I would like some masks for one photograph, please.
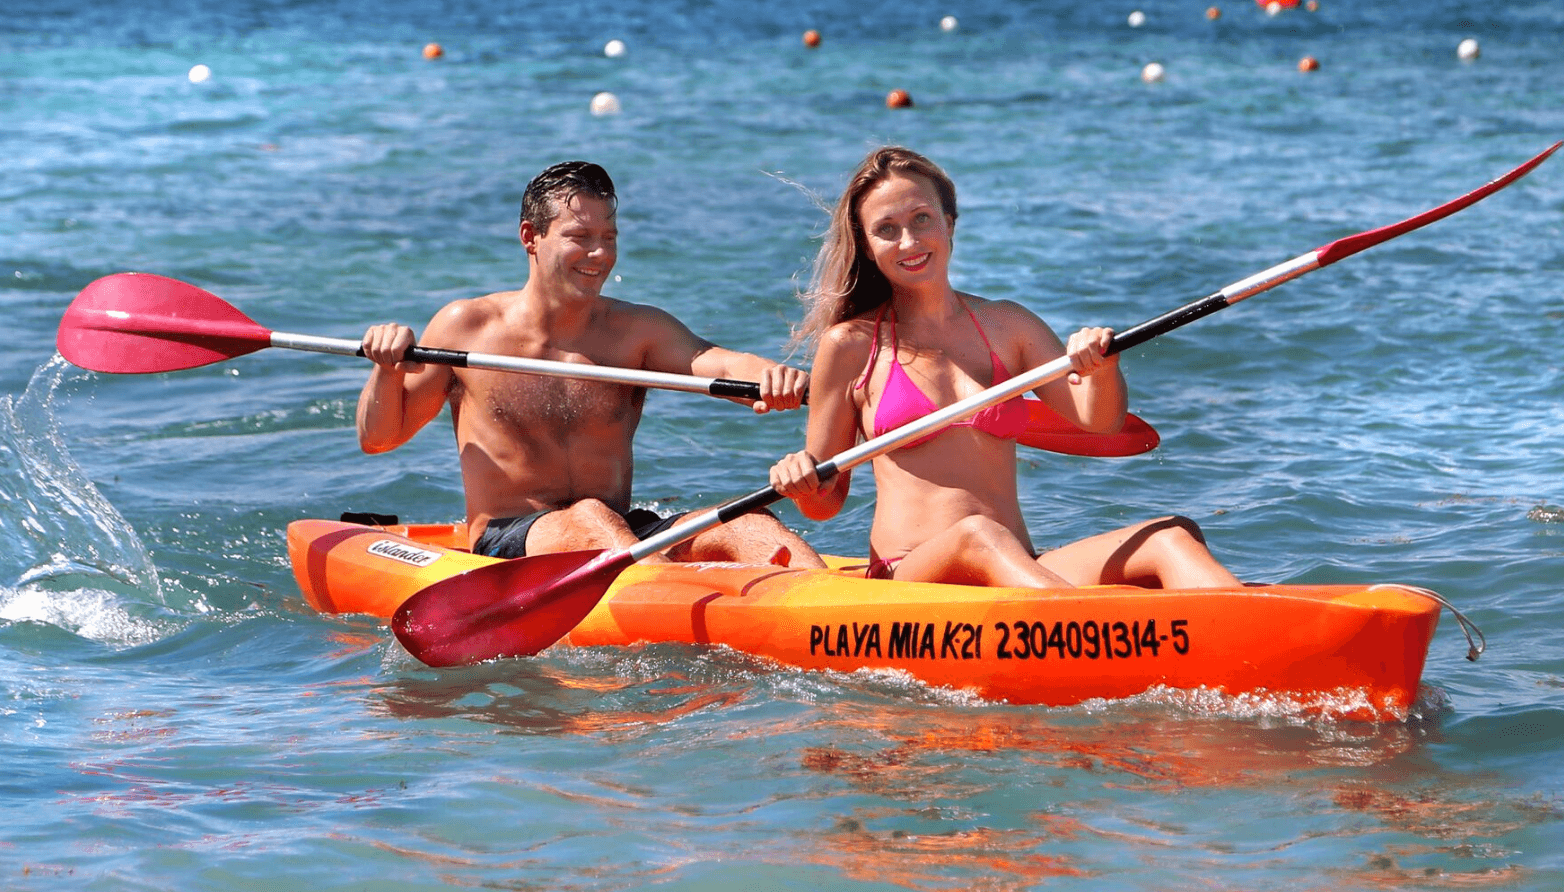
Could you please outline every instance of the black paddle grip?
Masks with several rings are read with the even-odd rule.
[[[756,511],[783,500],[784,496],[769,486],[725,503],[717,508],[717,516],[722,523],[727,523],[740,516]],[[827,482],[836,476],[839,470],[833,461],[828,460],[817,465],[817,472],[822,483]]]
[[[718,397],[756,400],[760,400],[760,388],[757,383],[730,379],[719,378],[713,380],[708,390],[709,395]]]
[[[712,380],[707,392],[712,396],[718,397],[743,399],[757,401],[761,398],[759,383],[730,379],[718,378]],[[806,393],[803,402],[808,404],[808,398]]]
[[[717,515],[722,523],[727,523],[740,516],[762,509],[783,499],[782,495],[770,486],[725,503],[718,508]]]
[[[1218,311],[1230,305],[1220,291],[1204,298],[1198,299],[1167,313],[1134,326],[1128,330],[1115,334],[1103,355],[1111,356],[1140,345],[1154,338]]]
[[[414,346],[409,348],[404,358],[404,361],[436,364],[457,367],[466,367],[468,363],[468,352],[463,351]]]

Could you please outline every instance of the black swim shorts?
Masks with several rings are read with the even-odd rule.
[[[561,509],[549,509],[524,516],[497,518],[489,522],[472,548],[475,554],[504,558],[522,557],[526,555],[526,539],[532,525],[541,517]],[[684,517],[684,513],[663,517],[650,509],[633,508],[629,511],[621,514],[632,532],[641,541],[668,529]]]

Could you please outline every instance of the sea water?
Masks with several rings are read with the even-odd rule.
[[[1175,511],[1199,520],[1219,557],[1247,580],[1401,583],[1437,589],[1482,627],[1490,647],[1475,664],[1448,614],[1432,646],[1417,707],[1404,723],[1324,721],[1259,698],[1159,694],[1068,708],[1010,707],[893,676],[801,673],[718,648],[569,649],[457,671],[421,668],[376,620],[315,615],[294,585],[282,539],[289,520],[371,509],[427,522],[459,519],[463,501],[446,419],[387,456],[361,455],[352,426],[362,362],[277,349],[183,373],[118,377],[82,372],[54,356],[53,335],[70,299],[96,277],[134,269],[205,287],[273,330],[352,338],[377,321],[422,325],[446,301],[519,286],[527,269],[514,232],[523,185],[546,164],[581,157],[604,163],[620,187],[621,253],[608,294],[667,308],[714,342],[781,358],[828,206],[866,149],[903,142],[950,171],[962,199],[953,271],[958,288],[1026,304],[1063,333],[1093,323],[1123,328],[1323,244],[1454,199],[1564,138],[1564,7],[1553,1],[1323,4],[1275,13],[1239,0],[1139,4],[1063,2],[672,3],[156,2],[9,2],[0,18],[0,294],[10,338],[0,358],[0,888],[103,889],[1560,889],[1564,870],[1564,163],[1556,160],[1476,207],[1147,344],[1125,358],[1135,410],[1163,434],[1159,450],[1127,460],[1024,455],[1022,497],[1038,542],[1061,542]],[[801,444],[802,416],[766,415],[689,394],[653,393],[636,444],[638,505],[701,507],[764,485],[770,461]],[[825,524],[780,511],[823,552],[863,553],[873,489],[861,479],[844,514]],[[600,92],[618,97],[619,114],[591,113]],[[910,93],[912,108],[886,108],[891,89]]]

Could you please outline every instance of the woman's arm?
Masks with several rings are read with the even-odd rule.
[[[1112,339],[1113,330],[1105,328],[1084,328],[1071,335],[1065,344],[1043,320],[1020,305],[1007,301],[994,301],[985,305],[986,314],[993,323],[987,330],[1004,332],[1007,343],[1018,357],[1018,364],[1010,369],[1016,376],[1064,356],[1070,356],[1072,372],[1066,377],[1044,384],[1034,393],[1060,415],[1083,430],[1096,433],[1115,433],[1123,427],[1128,403],[1127,387],[1116,356],[1102,355]]]
[[[829,519],[839,512],[850,491],[851,471],[843,471],[823,486],[815,472],[815,465],[852,447],[858,441],[864,392],[854,390],[854,385],[868,357],[872,335],[864,324],[850,321],[835,326],[823,337],[812,368],[809,410],[805,449],[785,457],[774,465],[771,472],[771,484],[778,492],[793,500],[804,515],[815,520]]]

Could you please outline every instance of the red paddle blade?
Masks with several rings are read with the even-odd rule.
[[[392,617],[392,629],[405,648],[422,663],[435,667],[465,665],[502,657],[534,655],[563,638],[596,606],[616,577],[635,561],[629,552],[576,551],[519,558],[469,571],[426,587],[404,602]]]
[[[192,368],[251,353],[270,345],[272,333],[223,300],[192,285],[154,274],[122,273],[99,278],[83,289],[67,308],[57,334],[57,349],[64,358],[80,367],[99,372],[126,374],[162,372]]]
[[[1022,445],[1063,454],[1097,457],[1122,457],[1142,454],[1156,448],[1160,442],[1160,436],[1146,421],[1132,414],[1127,415],[1122,430],[1113,434],[1102,434],[1083,431],[1059,415],[1040,400],[1029,399],[1025,402],[1030,412],[1028,427],[1017,440]]]
[[[1564,140],[1554,144],[1510,172],[1458,198],[1400,222],[1340,239],[1317,249],[1317,264],[1323,267],[1386,241],[1435,222],[1471,206],[1528,174],[1564,145]]]

